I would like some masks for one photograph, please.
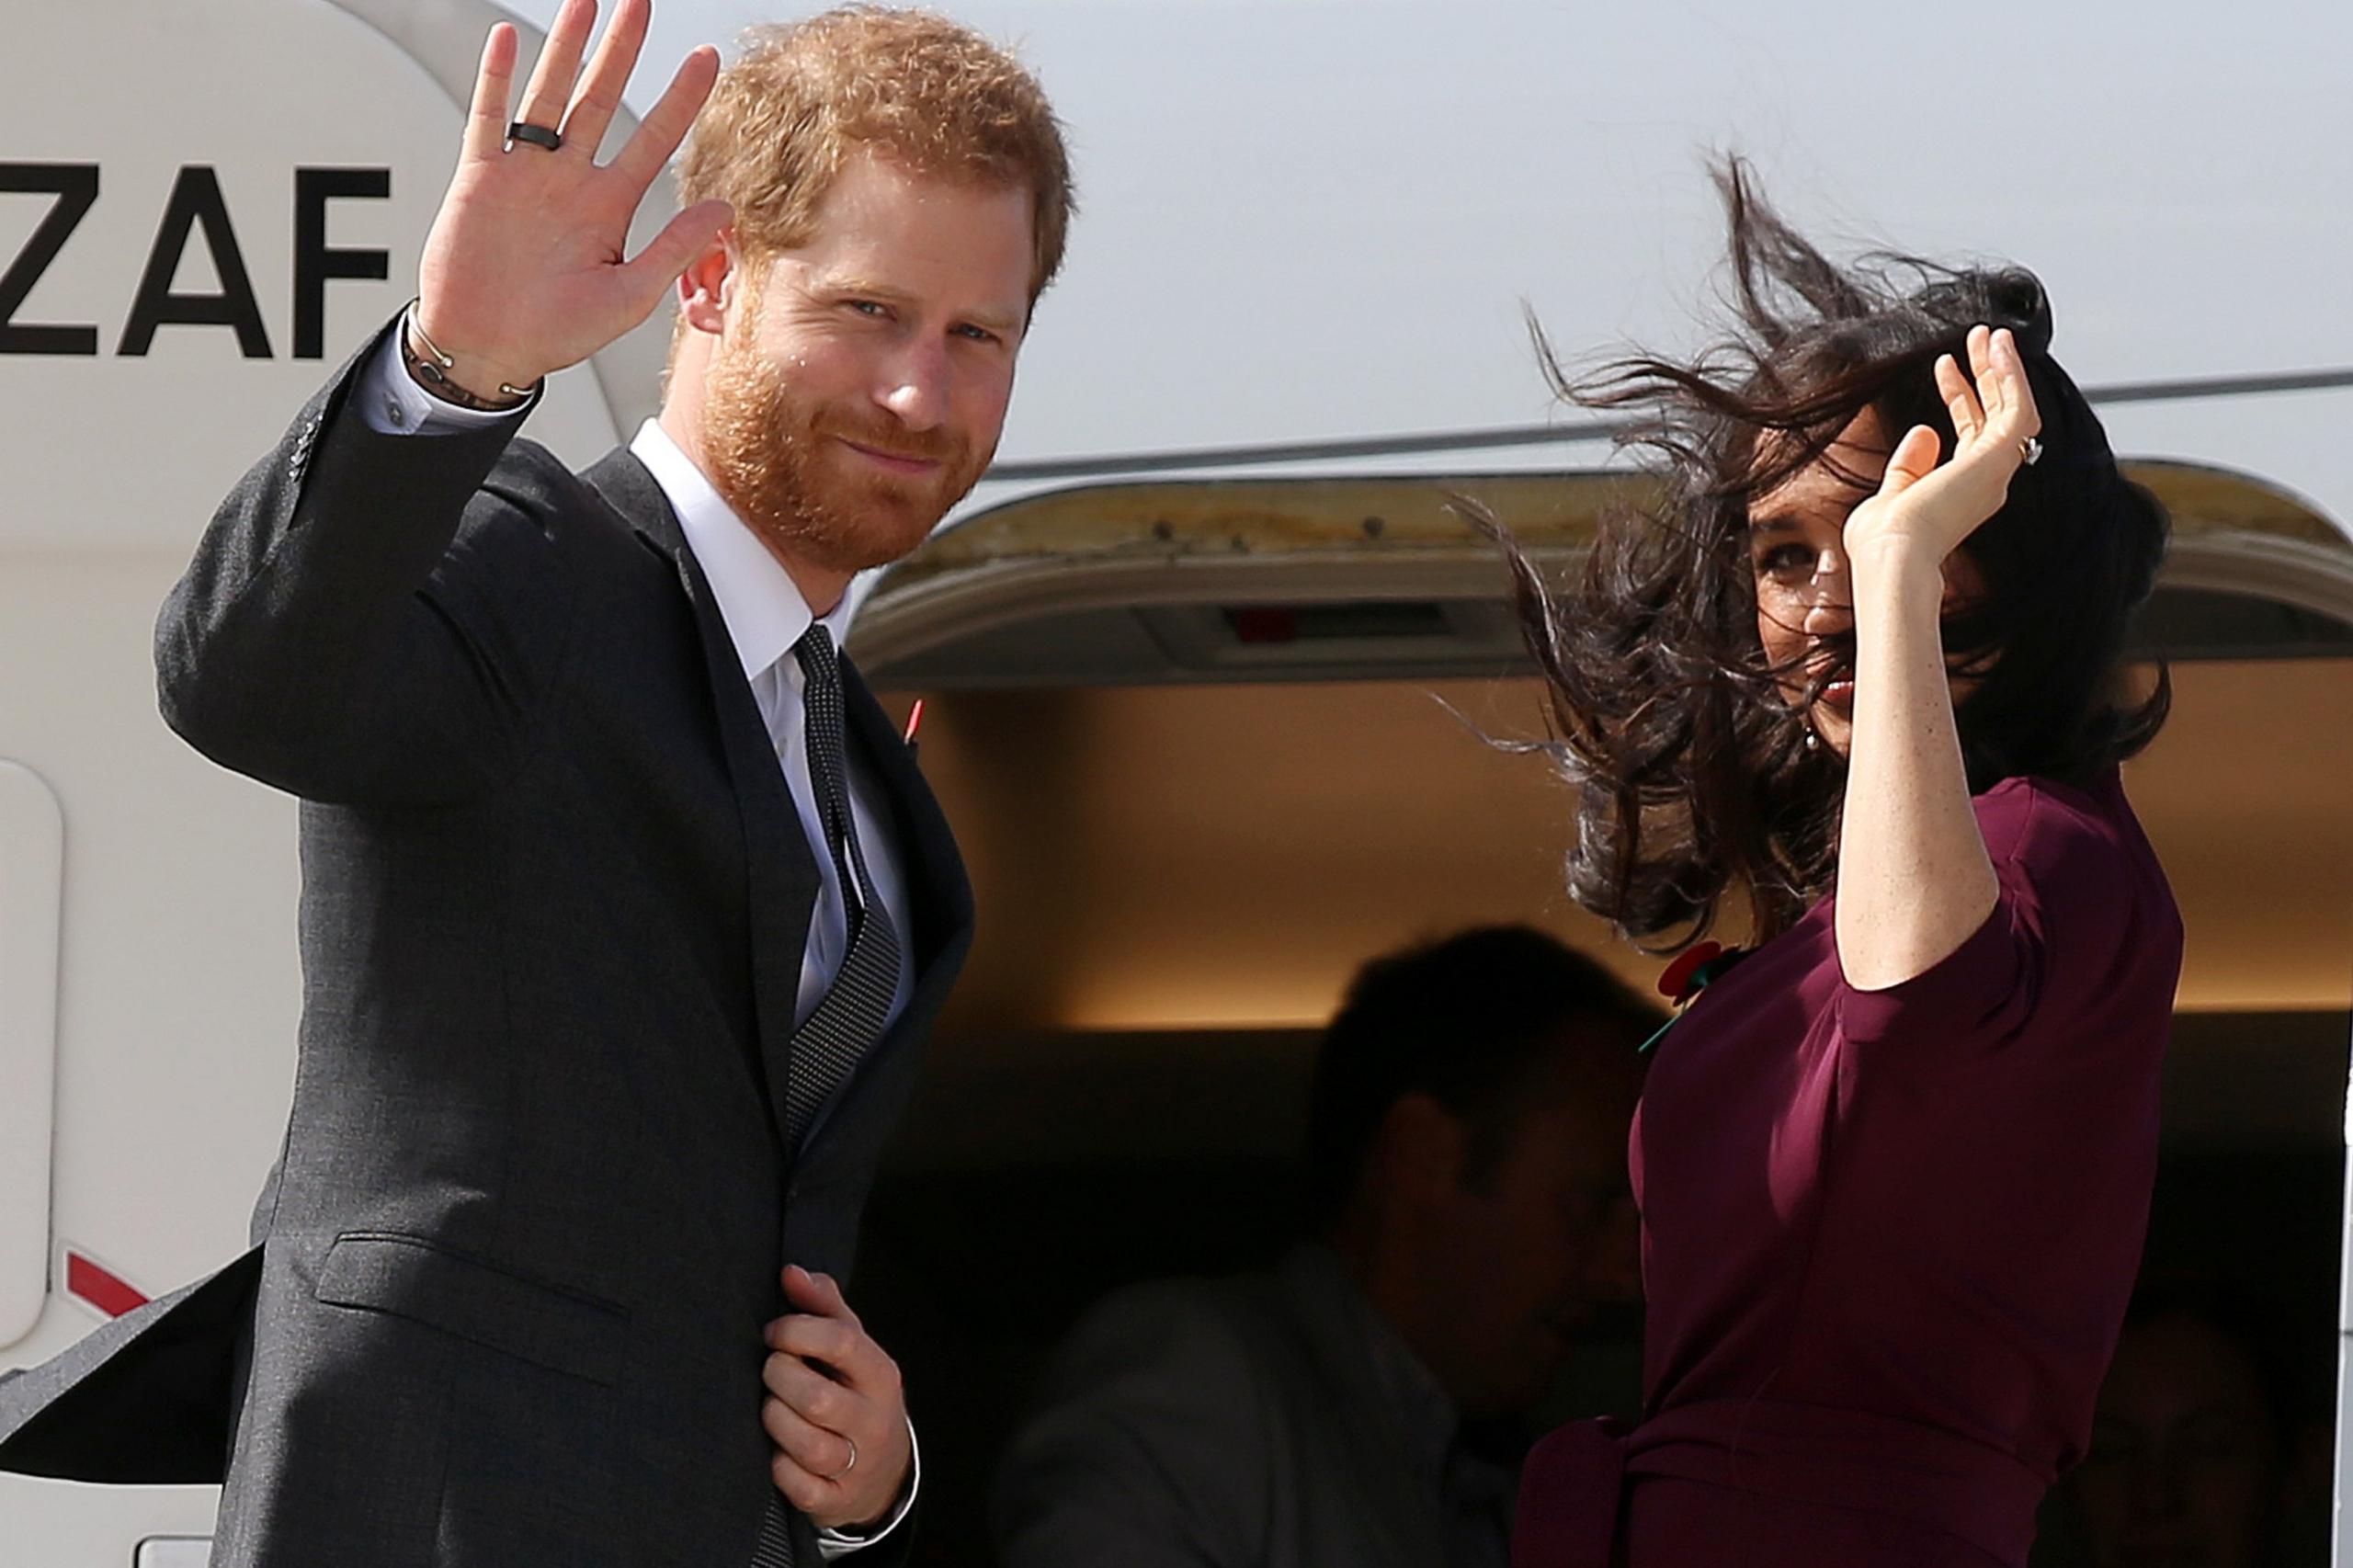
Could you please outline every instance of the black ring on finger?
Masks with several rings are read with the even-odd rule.
[[[506,139],[509,148],[516,142],[528,142],[552,152],[560,149],[563,138],[555,129],[517,120],[510,123]]]

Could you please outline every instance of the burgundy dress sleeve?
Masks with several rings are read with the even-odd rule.
[[[2148,905],[2120,884],[2131,858],[2120,837],[2130,830],[2095,796],[2042,779],[2008,779],[1976,801],[1976,812],[1998,881],[1997,904],[1956,950],[1918,975],[1893,986],[1868,990],[1852,986],[1838,969],[1834,1006],[1838,1032],[1852,1045],[1880,1045],[1927,1060],[2011,1043],[2046,1006],[2063,1006],[2128,965],[2134,939],[2157,936],[2135,930]]]

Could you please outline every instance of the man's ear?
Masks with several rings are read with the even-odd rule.
[[[676,283],[680,315],[691,328],[716,335],[723,335],[729,311],[741,302],[738,298],[747,276],[734,247],[733,232],[723,230],[685,269]]]
[[[1375,1158],[1385,1172],[1392,1189],[1415,1208],[1432,1209],[1452,1195],[1461,1185],[1468,1133],[1463,1122],[1428,1093],[1415,1090],[1400,1097],[1385,1111],[1375,1139]]]

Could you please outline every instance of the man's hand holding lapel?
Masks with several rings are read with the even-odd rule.
[[[855,1531],[880,1524],[890,1516],[904,1492],[914,1458],[899,1367],[865,1331],[833,1278],[792,1265],[782,1272],[787,1300],[796,1310],[767,1326],[763,1421],[776,1450],[771,1468],[776,1485],[789,1501],[820,1527]]]

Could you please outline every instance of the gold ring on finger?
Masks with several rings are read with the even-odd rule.
[[[847,1477],[854,1469],[858,1461],[858,1449],[854,1439],[845,1436],[843,1439],[848,1448],[848,1458],[840,1470],[826,1479],[830,1482],[836,1483]]]

